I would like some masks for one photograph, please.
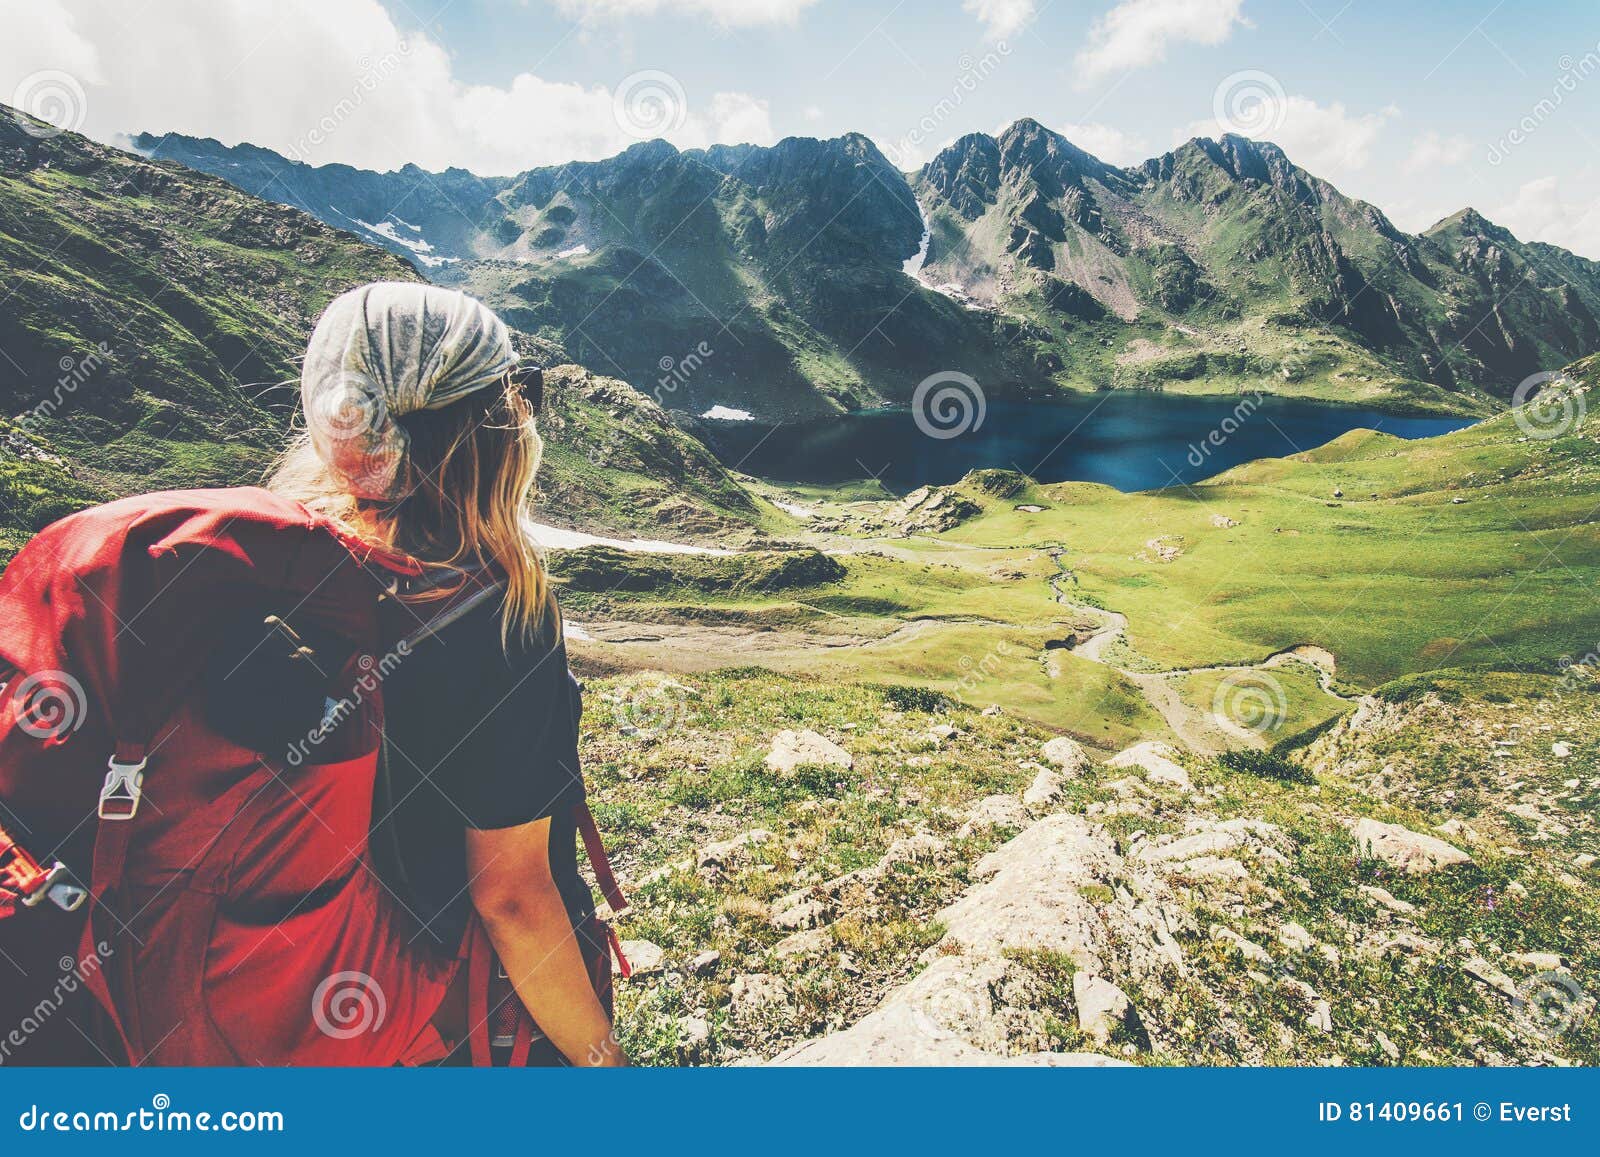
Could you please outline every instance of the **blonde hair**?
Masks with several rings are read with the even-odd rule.
[[[501,641],[508,646],[514,633],[525,641],[546,624],[551,595],[547,574],[526,526],[528,507],[543,448],[531,407],[508,375],[498,386],[483,389],[438,410],[420,411],[395,419],[410,435],[410,450],[402,465],[404,497],[391,501],[365,500],[349,494],[318,456],[306,432],[298,435],[272,469],[267,485],[275,493],[297,501],[376,549],[406,553],[430,570],[462,572],[462,582],[444,581],[414,599],[419,602],[445,598],[461,588],[467,571],[490,567],[505,581]]]

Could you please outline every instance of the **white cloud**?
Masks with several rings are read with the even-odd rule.
[[[689,93],[664,73],[618,75],[608,84],[580,85],[522,73],[503,86],[464,83],[455,76],[449,52],[424,33],[402,33],[379,0],[279,0],[268,17],[252,0],[215,0],[205,5],[151,6],[133,21],[120,0],[0,0],[0,25],[17,34],[0,39],[0,100],[9,103],[36,73],[62,70],[75,77],[85,94],[81,130],[103,141],[137,129],[214,136],[228,144],[248,141],[315,163],[341,162],[384,170],[412,162],[430,170],[459,165],[485,175],[511,173],[536,165],[609,156],[645,135],[619,112],[615,89],[637,93],[639,77],[654,78],[662,134],[681,148],[747,140],[768,142],[774,137],[766,103],[746,93]]]
[[[1108,125],[1098,123],[1080,124],[1067,123],[1059,127],[1060,134],[1085,151],[1113,165],[1130,166],[1147,159],[1151,154],[1144,139]]]
[[[710,115],[717,141],[771,145],[778,139],[771,122],[768,102],[740,93],[715,93],[710,104]]]
[[[1468,159],[1472,151],[1472,141],[1464,135],[1458,134],[1444,136],[1435,131],[1427,131],[1413,141],[1410,152],[1402,167],[1406,173],[1416,173],[1459,164]]]
[[[1586,191],[1573,198],[1568,196],[1567,187],[1561,178],[1553,176],[1530,181],[1520,187],[1512,201],[1488,212],[1489,219],[1507,228],[1523,241],[1540,241],[1557,245],[1594,260],[1600,260],[1600,198],[1592,193],[1597,175],[1592,168],[1577,175],[1572,184]]]
[[[1036,15],[1036,0],[963,0],[963,10],[974,16],[983,24],[985,35],[991,39],[1002,40],[1020,31],[1032,22]]]
[[[1182,139],[1195,135],[1215,137],[1228,132],[1278,144],[1295,164],[1351,192],[1346,183],[1368,166],[1373,147],[1389,122],[1400,114],[1392,105],[1373,113],[1353,114],[1338,100],[1325,106],[1301,95],[1281,95],[1282,90],[1256,83],[1253,104],[1234,105],[1219,99],[1217,109],[1236,114],[1237,119],[1212,119],[1193,123]]]
[[[557,7],[568,15],[576,18],[595,21],[624,19],[661,13],[705,17],[721,27],[750,27],[764,25],[793,25],[805,9],[815,4],[818,0],[554,0]]]
[[[1170,44],[1188,42],[1214,46],[1228,39],[1235,25],[1245,23],[1241,11],[1243,0],[1125,0],[1096,21],[1090,31],[1090,45],[1076,55],[1077,85],[1083,88],[1113,74],[1165,61]]]

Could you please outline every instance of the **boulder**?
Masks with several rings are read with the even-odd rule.
[[[1075,777],[1088,770],[1092,762],[1083,747],[1071,738],[1064,736],[1059,736],[1046,741],[1041,747],[1041,756],[1046,763],[1059,769],[1067,775]]]
[[[709,1041],[710,1032],[708,1020],[703,1015],[680,1016],[677,1020],[677,1048],[681,1057],[686,1060],[692,1059],[700,1054]]]
[[[1522,966],[1542,972],[1552,972],[1565,970],[1566,966],[1563,957],[1555,953],[1533,951],[1513,953],[1509,956],[1510,960]]]
[[[1077,971],[1073,977],[1073,992],[1080,1029],[1102,1045],[1110,1043],[1112,1036],[1120,1030],[1124,1033],[1142,1035],[1142,1026],[1132,1003],[1123,991],[1113,983],[1087,971]]]
[[[1511,999],[1519,999],[1519,994],[1515,983],[1512,979],[1481,956],[1474,955],[1462,963],[1462,969],[1469,977]]]
[[[796,1046],[777,1057],[773,1064],[804,1066],[1123,1066],[1126,1062],[1097,1054],[1037,1052],[1007,1057],[1005,1009],[995,997],[995,989],[1004,987],[1009,963],[998,957],[939,956],[912,981],[891,993],[878,1008],[852,1026]]]
[[[1409,874],[1421,874],[1452,865],[1471,862],[1471,857],[1459,849],[1435,837],[1413,831],[1400,825],[1383,823],[1369,818],[1361,818],[1352,824],[1351,831],[1359,855],[1377,859],[1399,868]]]
[[[1037,811],[1045,810],[1061,800],[1064,794],[1064,780],[1060,773],[1052,769],[1046,768],[1039,771],[1022,797],[1022,802],[1030,809]]]
[[[1306,1021],[1307,1025],[1323,1033],[1332,1033],[1331,1004],[1326,999],[1319,999],[1314,1002],[1312,1010]]]
[[[1030,823],[1031,817],[1023,802],[1015,796],[1002,794],[985,797],[971,808],[960,834],[967,835],[996,828],[1019,830],[1024,828]]]
[[[1075,813],[1058,813],[1041,820],[978,861],[971,873],[976,882],[963,896],[931,918],[947,930],[934,955],[958,950],[997,955],[1012,949],[1054,951],[1069,957],[1078,969],[1105,975],[1115,960],[1118,973],[1141,979],[1185,970],[1182,953],[1170,923],[1179,918],[1175,904],[1160,902],[1165,890],[1153,880],[1139,898],[1118,887],[1127,870],[1110,833]]]
[[[1176,761],[1178,753],[1171,745],[1162,742],[1148,741],[1133,746],[1117,754],[1107,761],[1106,766],[1113,768],[1139,770],[1147,782],[1187,792],[1191,789],[1191,782],[1185,769]]]
[[[781,776],[790,776],[801,766],[837,767],[846,770],[853,768],[853,758],[849,752],[815,731],[803,729],[799,730],[784,730],[774,737],[771,748],[763,761],[768,769]]]

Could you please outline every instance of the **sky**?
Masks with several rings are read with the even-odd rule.
[[[903,169],[916,168],[954,138],[1031,116],[1112,164],[1134,164],[1195,136],[1231,131],[1276,142],[1301,166],[1383,209],[1401,228],[1416,232],[1469,204],[1526,240],[1548,241],[1600,260],[1600,5],[1591,0],[271,0],[0,0],[0,100],[108,142],[135,131],[179,132],[263,145],[300,160],[375,168],[460,166],[485,175],[613,154],[638,140],[662,135],[680,147],[862,132]]]

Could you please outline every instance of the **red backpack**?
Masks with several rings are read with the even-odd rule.
[[[536,1030],[498,970],[476,921],[460,954],[434,951],[372,869],[369,845],[374,781],[382,745],[382,681],[406,642],[384,654],[377,607],[396,572],[416,574],[416,564],[350,542],[299,505],[257,488],[161,493],[123,500],[67,517],[34,537],[0,577],[0,954],[24,974],[0,977],[0,1025],[23,1025],[22,1043],[0,1041],[0,1063],[13,1060],[205,1065],[387,1065],[436,1059],[445,1050],[430,1021],[463,964],[470,969],[473,1059],[488,1064],[490,1021],[510,1036],[512,1063],[523,1063]],[[626,911],[585,806],[578,819],[599,883],[614,914]],[[436,631],[499,588],[470,582],[422,631]],[[609,1001],[609,955],[592,967],[597,987]],[[579,942],[616,943],[602,926]]]

